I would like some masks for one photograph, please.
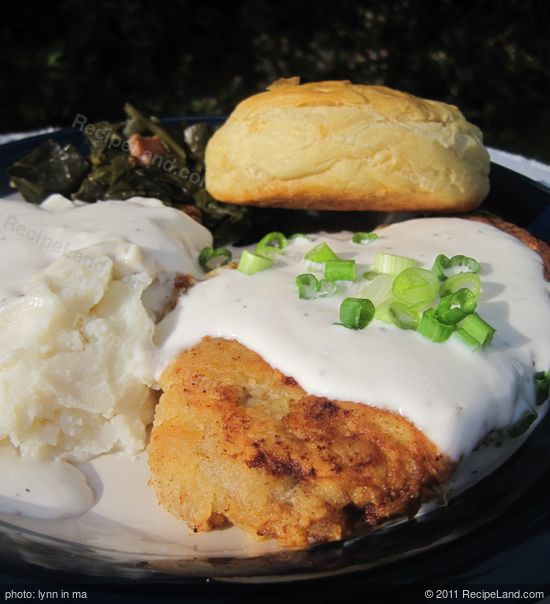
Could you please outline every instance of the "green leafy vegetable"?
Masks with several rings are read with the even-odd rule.
[[[52,140],[47,140],[30,153],[13,164],[8,170],[12,186],[18,189],[23,196],[28,202],[37,204],[53,193],[58,193],[69,196],[78,189],[79,185],[89,169],[89,165],[85,158],[70,144],[62,147],[56,142]]]

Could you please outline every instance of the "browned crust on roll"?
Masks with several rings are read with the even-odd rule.
[[[261,207],[269,207],[302,210],[337,211],[366,211],[393,212],[412,211],[425,212],[430,211],[444,213],[467,212],[476,209],[480,202],[479,197],[464,198],[460,200],[453,199],[445,200],[442,196],[436,197],[431,197],[425,194],[419,195],[410,194],[402,195],[387,193],[376,196],[363,194],[355,195],[343,192],[334,192],[327,196],[326,192],[316,193],[313,188],[306,193],[285,183],[272,183],[269,188],[256,194],[253,198],[243,199],[234,195],[229,191],[215,195],[217,200],[238,205]]]
[[[433,489],[448,480],[454,465],[411,423],[399,415],[366,405],[309,396],[291,376],[286,376],[270,366],[258,355],[236,341],[206,338],[201,343],[180,355],[162,376],[161,383],[164,392],[158,405],[148,453],[153,485],[160,503],[175,516],[187,521],[195,531],[211,530],[226,520],[260,537],[273,537],[286,546],[298,546],[341,538],[349,534],[358,515],[363,526],[374,525],[396,515],[413,515],[422,501],[433,496]]]

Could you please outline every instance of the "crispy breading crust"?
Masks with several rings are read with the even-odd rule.
[[[186,521],[197,531],[211,530],[226,520],[258,536],[276,538],[283,546],[301,546],[311,543],[337,539],[349,534],[353,521],[361,514],[366,525],[374,525],[391,516],[415,513],[422,500],[432,495],[432,488],[448,480],[454,465],[412,424],[398,415],[363,404],[335,401],[308,395],[293,379],[272,368],[259,356],[236,341],[206,338],[201,343],[181,355],[164,373],[161,382],[164,392],[158,406],[148,452],[153,484],[160,503],[174,515]]]

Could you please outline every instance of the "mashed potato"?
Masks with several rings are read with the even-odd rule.
[[[72,461],[84,461],[102,453],[122,451],[132,454],[144,448],[147,424],[151,423],[155,396],[149,387],[154,380],[151,358],[154,325],[165,313],[184,275],[199,276],[202,272],[197,260],[200,249],[213,243],[208,230],[184,213],[157,200],[137,197],[124,201],[113,200],[87,204],[53,195],[39,206],[15,200],[1,200],[0,207],[0,368],[0,447],[12,444],[23,456],[44,459],[62,458]]]
[[[117,450],[133,453],[145,447],[146,426],[152,421],[153,398],[142,371],[150,353],[154,324],[142,301],[142,294],[153,280],[144,263],[140,262],[140,249],[135,245],[118,243],[111,245],[98,245],[62,256],[41,272],[33,276],[21,294],[6,301],[0,306],[0,340],[3,346],[0,358],[0,441],[7,439],[24,455],[42,458],[60,457],[73,461],[83,461],[99,454]]]

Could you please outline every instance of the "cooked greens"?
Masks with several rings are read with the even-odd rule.
[[[47,140],[8,169],[11,185],[21,193],[26,200],[32,203],[39,203],[52,193],[60,193],[64,195],[71,195],[78,187],[89,170],[89,165],[85,158],[70,144],[63,147],[53,140]]]
[[[8,168],[11,183],[30,203],[40,203],[53,192],[88,202],[113,199],[127,199],[134,196],[155,197],[169,205],[182,209],[195,217],[200,216],[203,224],[213,232],[217,244],[240,241],[250,228],[250,209],[241,206],[217,203],[204,188],[204,156],[206,145],[214,129],[207,122],[175,127],[164,126],[154,117],[147,117],[130,104],[125,104],[126,119],[120,123],[101,122],[85,125],[84,136],[89,148],[89,156],[85,157],[72,145],[62,146],[50,139]],[[190,210],[192,206],[201,212]]]

